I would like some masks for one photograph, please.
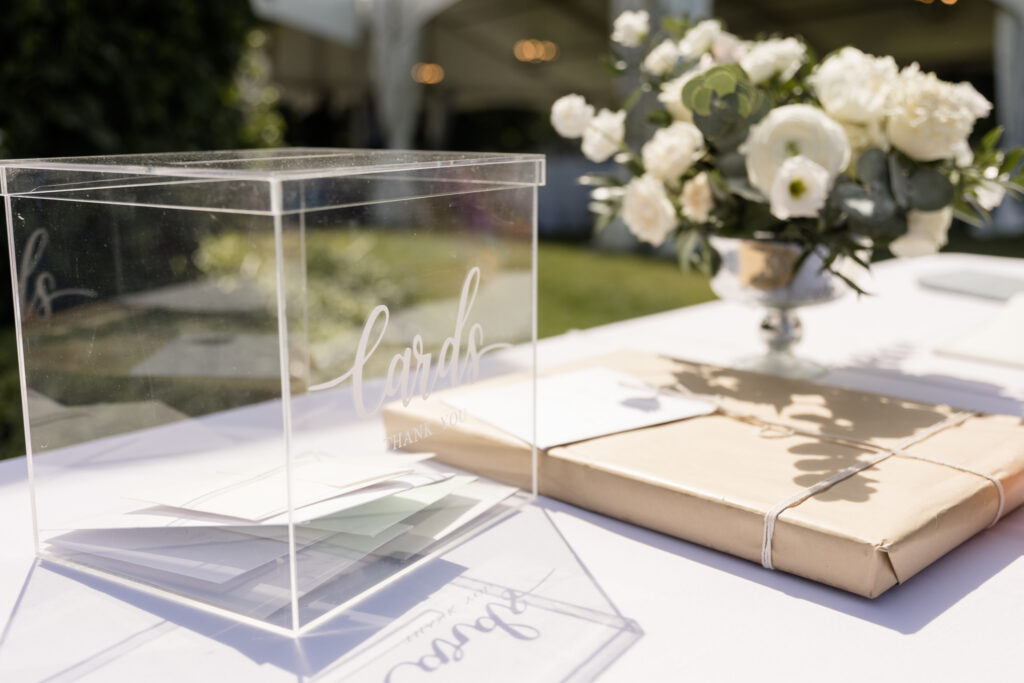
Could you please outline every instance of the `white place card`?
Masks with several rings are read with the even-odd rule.
[[[1018,293],[1007,301],[997,316],[987,324],[940,346],[935,350],[941,353],[983,361],[1024,367],[1024,293]]]
[[[258,521],[287,513],[287,475],[284,465],[266,470],[212,472],[207,476],[137,494],[134,498],[153,504],[250,521]],[[411,473],[414,465],[425,458],[418,454],[413,456],[393,455],[371,458],[333,458],[325,456],[305,456],[296,460],[292,468],[292,503],[295,508],[309,506],[398,477]]]
[[[476,477],[465,475],[458,475],[436,483],[414,488],[324,517],[312,520],[301,528],[323,529],[351,534],[375,536],[391,526],[396,524],[474,481]]]
[[[537,379],[537,447],[543,449],[712,413],[716,408],[713,403],[658,389],[633,376],[606,368],[592,368]],[[532,398],[532,387],[528,381],[478,388],[474,387],[445,396],[446,403],[529,443],[533,441],[533,428],[528,407]]]

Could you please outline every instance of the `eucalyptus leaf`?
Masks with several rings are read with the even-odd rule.
[[[768,200],[763,194],[751,185],[746,177],[726,177],[725,182],[730,192],[750,201],[764,205]]]
[[[744,208],[741,221],[745,231],[751,233],[760,231],[775,232],[786,224],[770,213],[769,205],[763,203],[749,202]]]
[[[721,152],[717,155],[715,162],[722,175],[728,178],[737,178],[746,181],[747,175],[745,156],[737,151],[733,150]]]
[[[888,162],[891,193],[899,206],[904,209],[910,208],[910,182],[909,180],[910,168],[908,161],[901,156],[895,153],[888,154]]]
[[[660,127],[668,127],[673,121],[671,114],[666,110],[662,109],[655,109],[649,114],[648,119],[650,123]]]
[[[983,136],[976,149],[980,151],[990,151],[996,148],[996,146],[1003,132],[1003,126],[997,126]]]
[[[907,179],[907,196],[909,208],[924,211],[934,211],[947,207],[954,199],[954,187],[947,177],[933,167],[918,167],[911,172]]]
[[[999,174],[1002,175],[1011,173],[1020,163],[1023,158],[1024,160],[1024,147],[1014,149],[1007,153],[999,169]]]
[[[698,256],[697,252],[700,247],[701,242],[700,233],[696,230],[684,230],[679,233],[677,240],[677,255],[680,266],[685,272],[694,269]]]
[[[865,184],[873,187],[882,186],[888,188],[889,182],[889,174],[888,161],[885,152],[877,148],[872,148],[863,152],[860,156],[857,163],[857,177]]]

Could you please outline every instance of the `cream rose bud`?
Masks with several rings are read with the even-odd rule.
[[[679,54],[676,45],[673,41],[666,39],[654,48],[651,51],[644,60],[642,64],[642,69],[649,74],[656,76],[662,76],[670,72],[675,66],[679,58]]]
[[[692,123],[677,121],[665,128],[657,130],[649,141],[642,146],[641,154],[644,167],[647,173],[660,180],[676,185],[681,175],[706,153],[703,135]]]
[[[946,207],[936,211],[921,211],[911,210],[907,212],[907,232],[890,243],[890,250],[896,257],[911,257],[927,255],[937,253],[939,249],[948,242],[948,231],[952,222],[953,212],[952,207]]]
[[[625,131],[625,121],[626,113],[622,111],[611,111],[607,109],[602,109],[591,120],[584,131],[581,149],[585,157],[589,160],[596,163],[604,162],[617,152],[623,143]]]
[[[754,84],[759,84],[777,75],[781,81],[787,81],[795,75],[806,58],[806,47],[796,38],[789,37],[781,39],[770,39],[755,43],[739,58],[739,63]]]
[[[583,96],[576,94],[570,94],[557,99],[552,106],[550,120],[557,133],[564,138],[573,139],[581,137],[594,116],[594,107],[588,104]]]
[[[683,216],[695,223],[703,223],[707,222],[714,205],[710,182],[706,172],[701,172],[684,183],[680,199]]]
[[[710,50],[722,32],[721,22],[714,19],[707,19],[700,22],[688,30],[678,44],[678,52],[685,59],[691,60],[697,58]]]
[[[677,226],[677,218],[675,210],[667,194],[663,182],[648,174],[630,180],[627,185],[623,199],[621,215],[628,229],[641,241],[657,246],[662,245],[669,233]]]
[[[974,191],[978,203],[985,211],[992,211],[1002,203],[1005,197],[1006,191],[1002,186],[992,180],[987,179],[981,181]]]
[[[632,11],[627,10],[620,14],[613,23],[613,31],[610,37],[613,41],[625,47],[638,47],[649,34],[649,14],[646,10]]]
[[[854,124],[871,124],[882,120],[886,113],[887,101],[897,79],[898,69],[893,57],[874,57],[848,45],[829,57],[815,68],[808,80],[826,112],[838,121]]]
[[[746,166],[751,184],[766,196],[770,196],[773,190],[776,176],[785,161],[791,157],[800,156],[806,157],[827,171],[830,182],[850,164],[851,152],[846,136],[841,126],[816,107],[805,104],[782,105],[770,111],[768,115],[752,127],[741,150],[746,156]]]
[[[816,217],[825,204],[831,185],[832,179],[826,169],[808,158],[801,156],[795,156],[789,158],[783,163],[775,177],[770,194],[770,210],[773,215],[781,220],[800,217]]]
[[[890,147],[889,143],[884,133],[882,122],[873,122],[869,124],[858,124],[838,121],[847,137],[851,150],[851,159],[850,166],[855,167],[860,155],[868,149],[875,148],[888,151]]]
[[[992,104],[967,82],[953,83],[942,81],[933,73],[924,73],[916,63],[901,70],[890,101],[886,131],[892,145],[913,159],[920,161],[931,161],[954,158],[970,134],[977,120],[988,115],[992,108]]]
[[[697,64],[676,78],[666,81],[660,85],[660,91],[658,95],[659,102],[663,104],[674,120],[692,122],[693,118],[692,113],[682,102],[682,91],[685,85],[696,76],[705,72],[715,65],[715,59],[709,54],[704,54],[700,59]]]
[[[728,32],[722,31],[715,39],[711,49],[711,55],[717,63],[737,63],[740,59],[750,48],[750,44],[746,41],[744,41],[734,34]]]

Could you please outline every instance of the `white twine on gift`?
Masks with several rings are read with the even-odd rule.
[[[905,439],[895,447],[887,449],[871,442],[834,434],[799,429],[792,426],[764,420],[756,416],[733,411],[725,407],[721,395],[698,395],[681,384],[661,390],[710,401],[716,405],[719,414],[760,426],[759,436],[766,438],[783,438],[796,435],[805,436],[880,451],[870,459],[856,464],[810,486],[776,505],[766,513],[763,528],[761,562],[766,569],[774,569],[772,558],[772,544],[776,523],[782,512],[801,503],[819,493],[893,456],[899,456],[927,462],[984,478],[994,486],[998,496],[998,503],[995,515],[988,528],[996,524],[1002,517],[1005,507],[1005,494],[1002,484],[995,476],[958,464],[907,452],[908,448],[944,430],[959,425],[968,419],[979,414],[974,412],[961,412],[953,414],[922,431]]]
[[[932,463],[984,478],[994,485],[998,496],[997,511],[989,527],[995,524],[1002,516],[1005,505],[1005,494],[1001,483],[992,475],[956,464],[907,452],[905,450],[937,433],[960,424],[978,413],[963,412],[954,414],[923,431],[904,440],[895,448],[883,450],[868,460],[858,463],[815,484],[776,505],[766,515],[763,529],[761,558],[764,568],[774,569],[772,558],[772,542],[777,519],[782,512],[833,486],[838,483],[895,455]],[[881,448],[876,444],[844,437],[836,438],[826,433],[805,432],[794,429],[792,433],[848,443],[875,449]]]

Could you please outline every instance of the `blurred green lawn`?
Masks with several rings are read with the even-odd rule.
[[[570,329],[580,329],[697,303],[714,298],[704,277],[694,274],[683,274],[673,261],[653,259],[643,255],[597,252],[584,246],[543,242],[539,248],[539,281],[538,326],[540,337],[552,336]],[[13,329],[0,329],[0,459],[24,453],[23,434],[16,349]]]
[[[580,245],[545,242],[539,247],[539,280],[538,323],[540,337],[554,336],[571,329],[581,329],[703,302],[715,298],[702,275],[682,273],[675,262],[637,254],[599,252]],[[19,385],[14,333],[12,329],[0,329],[0,459],[22,454],[24,450]],[[953,251],[1024,257],[1024,238],[984,241],[972,239],[961,231],[953,231],[947,251]]]

